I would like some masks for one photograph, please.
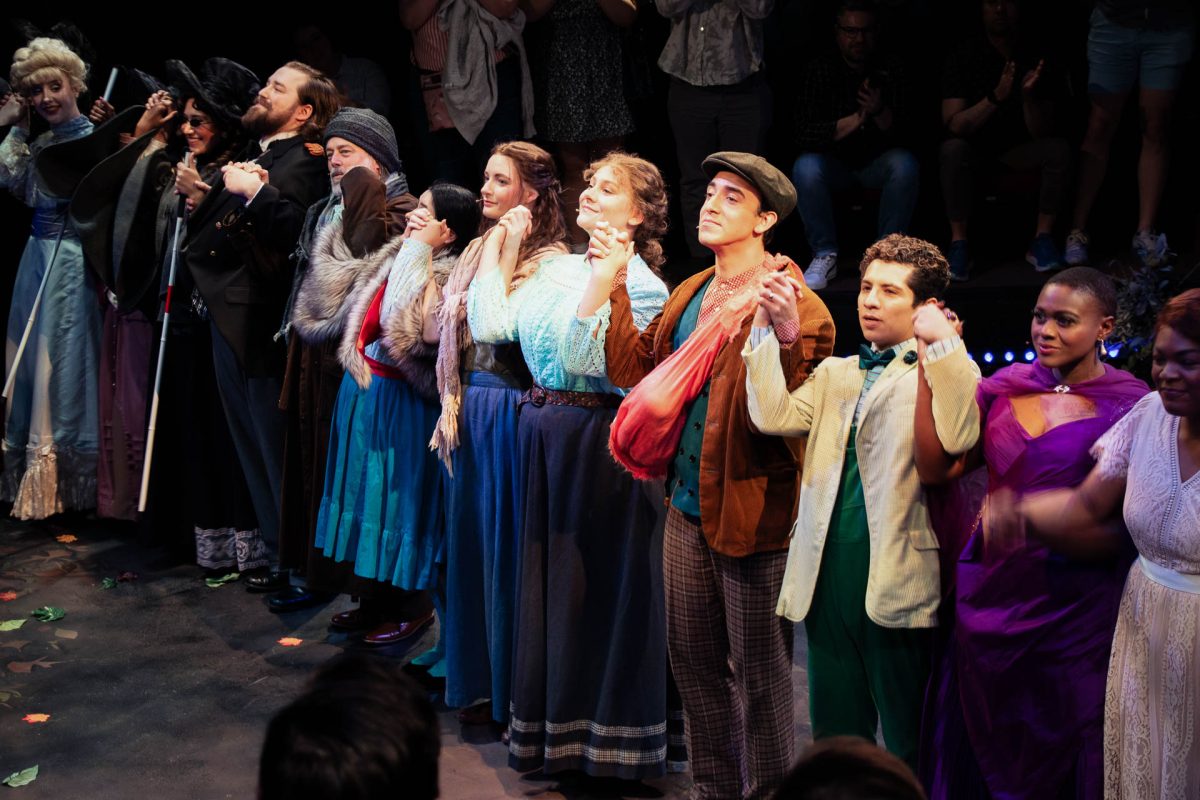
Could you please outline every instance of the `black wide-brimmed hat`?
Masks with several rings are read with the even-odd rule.
[[[228,130],[236,129],[240,124],[241,117],[253,103],[261,87],[261,82],[251,70],[229,59],[218,57],[206,59],[198,77],[181,60],[169,60],[166,64],[167,74],[183,98],[193,97],[203,105],[221,128]]]

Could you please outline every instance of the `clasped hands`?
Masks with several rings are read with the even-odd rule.
[[[929,301],[919,306],[913,315],[913,328],[917,343],[918,358],[924,360],[926,348],[938,341],[962,335],[963,322],[953,310],[946,307],[943,301]]]

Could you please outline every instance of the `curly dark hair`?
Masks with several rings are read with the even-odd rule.
[[[942,297],[949,286],[950,274],[948,262],[937,246],[920,239],[899,234],[891,234],[867,248],[860,262],[860,274],[864,274],[869,265],[875,260],[894,263],[912,267],[907,282],[914,295],[914,306],[923,303],[929,299]]]
[[[512,160],[522,185],[535,191],[537,196],[529,207],[532,219],[531,229],[522,242],[518,256],[519,262],[524,262],[534,253],[556,244],[564,242],[568,239],[562,188],[553,157],[545,150],[533,144],[522,141],[511,141],[498,144],[492,149],[492,155],[502,155]]]
[[[1191,341],[1200,343],[1200,289],[1190,289],[1168,300],[1157,316],[1154,332],[1155,337],[1164,328],[1170,328]]]
[[[628,185],[637,208],[643,216],[643,222],[635,228],[633,236],[638,255],[655,271],[665,262],[661,240],[668,229],[668,197],[662,175],[655,165],[637,156],[618,151],[613,151],[590,164],[583,175],[585,181],[590,181],[592,176],[603,167],[608,166]]]

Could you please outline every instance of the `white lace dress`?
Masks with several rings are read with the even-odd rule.
[[[1150,393],[1098,441],[1092,452],[1105,476],[1127,478],[1123,517],[1141,556],[1131,569],[1121,604],[1108,675],[1105,723],[1105,797],[1133,800],[1195,800],[1200,797],[1200,473],[1182,482],[1178,449],[1179,419],[1166,412],[1157,393]]]

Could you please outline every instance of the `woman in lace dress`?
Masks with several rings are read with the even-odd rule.
[[[603,343],[574,314],[589,282],[590,266],[586,255],[562,255],[543,259],[518,288],[510,289],[516,254],[529,226],[529,213],[519,206],[499,220],[500,235],[489,240],[467,301],[469,326],[477,342],[519,342],[535,386],[523,397],[518,435],[524,470],[524,500],[513,676],[510,765],[521,771],[580,770],[593,776],[639,779],[663,774],[668,762],[667,662],[661,568],[663,493],[660,484],[639,483],[614,463],[607,449],[608,432],[622,393],[606,379]],[[640,159],[615,153],[590,165],[576,223],[593,235],[599,229],[620,233],[620,257],[628,260],[628,280],[634,317],[642,328],[656,316],[669,293],[649,265],[662,261],[658,238],[666,230],[666,194],[657,168]]]
[[[48,146],[88,135],[94,126],[78,109],[78,97],[85,89],[86,65],[62,40],[37,37],[15,52],[10,80],[19,94],[8,95],[0,112],[0,127],[12,126],[0,147],[0,186],[10,190],[34,210],[32,232],[17,269],[7,331],[6,375],[13,366],[15,355],[45,274],[50,272],[7,405],[3,448],[4,468],[0,499],[13,503],[12,515],[22,519],[41,519],[61,511],[92,508],[95,504],[98,445],[97,388],[100,313],[94,279],[85,265],[80,241],[67,218],[68,198],[52,196],[40,185],[34,165],[35,157]],[[31,108],[49,124],[50,130],[29,141]]]
[[[1182,800],[1200,797],[1200,290],[1193,289],[1170,300],[1160,313],[1155,333],[1152,375],[1158,391],[1144,397],[1093,449],[1098,464],[1079,488],[1030,496],[1020,503],[1003,532],[1020,536],[1025,529],[1057,548],[1092,553],[1112,549],[1114,535],[1104,522],[1120,510],[1140,555],[1129,572],[1120,607],[1108,675],[1104,731],[1104,793],[1106,798]]]

